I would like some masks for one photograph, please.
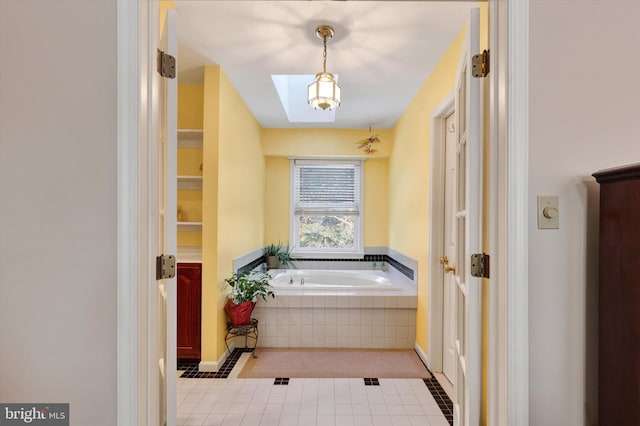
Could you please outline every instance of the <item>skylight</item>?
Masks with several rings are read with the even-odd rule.
[[[282,105],[290,123],[295,123],[334,122],[336,110],[315,110],[306,102],[307,87],[314,81],[315,75],[272,75],[272,79]],[[338,81],[338,75],[334,75],[335,80]]]

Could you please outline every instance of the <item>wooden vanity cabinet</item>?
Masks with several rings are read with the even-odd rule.
[[[177,359],[181,361],[199,361],[201,358],[201,321],[202,267],[201,263],[178,263],[177,268]]]
[[[600,171],[593,175],[600,185],[599,274],[599,331],[599,370],[598,374],[599,388],[599,425],[640,425],[640,163],[630,166]]]

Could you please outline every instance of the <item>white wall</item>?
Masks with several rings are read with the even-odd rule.
[[[48,1],[25,1],[1,0],[0,5],[0,145],[0,402],[70,402],[72,425],[116,425],[116,61],[116,2],[64,0]]]
[[[530,231],[529,235],[530,355],[530,425],[593,425],[597,420],[597,278],[598,186],[590,175],[600,169],[640,162],[640,80],[637,75],[640,65],[638,54],[640,2],[624,1],[530,1]],[[535,213],[536,195],[560,195],[560,230],[537,230]]]

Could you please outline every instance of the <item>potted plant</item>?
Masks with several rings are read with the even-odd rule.
[[[275,297],[273,292],[269,283],[270,276],[266,273],[253,271],[246,271],[244,272],[236,272],[229,278],[225,279],[226,282],[232,289],[224,308],[233,326],[238,326],[249,325],[251,322],[251,314],[259,297],[266,301],[268,296]]]
[[[264,247],[264,255],[266,259],[268,269],[277,269],[281,265],[286,266],[291,260],[290,252],[290,248],[288,244],[286,245],[280,242],[276,244],[270,244]]]

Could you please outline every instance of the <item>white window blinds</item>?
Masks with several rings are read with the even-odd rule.
[[[337,213],[358,215],[360,211],[360,161],[346,161],[294,160],[294,209],[296,215],[309,214],[333,214]]]

